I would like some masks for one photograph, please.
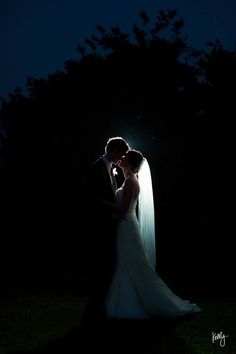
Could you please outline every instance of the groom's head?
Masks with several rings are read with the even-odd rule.
[[[129,150],[129,146],[127,142],[121,137],[111,137],[113,138],[109,138],[106,144],[105,148],[105,152],[109,160],[115,164],[121,159],[123,155],[125,155],[128,150]]]

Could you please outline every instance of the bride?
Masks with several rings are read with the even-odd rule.
[[[147,161],[139,151],[130,149],[120,161],[119,166],[123,171],[125,180],[121,188],[116,191],[116,203],[114,203],[103,200],[103,202],[114,209],[114,216],[119,217],[119,221],[117,225],[117,264],[111,285],[108,291],[105,304],[108,318],[125,318],[142,319],[154,316],[159,316],[167,318],[174,318],[200,312],[201,308],[197,305],[186,300],[182,299],[175,294],[171,290],[158,275],[155,270],[156,265],[154,211],[151,176],[149,166]]]

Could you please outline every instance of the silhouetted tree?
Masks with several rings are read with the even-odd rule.
[[[136,138],[132,145],[142,150],[149,159],[152,166],[158,217],[159,246],[168,247],[170,234],[173,247],[173,258],[176,248],[180,250],[193,232],[192,228],[200,217],[209,217],[212,207],[214,190],[209,194],[209,187],[213,178],[216,184],[221,182],[212,175],[211,163],[217,163],[217,157],[212,157],[213,150],[217,151],[217,156],[224,151],[212,135],[217,134],[227,145],[229,156],[233,158],[234,144],[232,125],[235,118],[234,87],[236,73],[235,50],[225,50],[219,41],[209,43],[209,50],[197,50],[189,46],[187,39],[182,33],[184,21],[177,16],[177,10],[162,11],[152,20],[144,10],[139,13],[139,22],[134,24],[131,33],[125,33],[116,25],[109,30],[98,24],[96,33],[77,46],[77,50],[80,55],[80,60],[65,60],[64,70],[50,74],[46,79],[27,78],[28,95],[23,95],[20,89],[16,89],[2,106],[0,120],[6,123],[6,143],[4,168],[10,177],[16,180],[13,189],[22,191],[22,187],[31,204],[35,205],[46,198],[50,200],[44,212],[43,220],[47,222],[51,207],[55,208],[61,217],[59,222],[53,218],[50,222],[64,227],[65,233],[71,232],[72,225],[77,225],[77,212],[74,208],[74,202],[79,206],[84,197],[80,187],[83,177],[83,170],[103,149],[109,135],[121,135]],[[227,166],[219,168],[223,177]],[[196,250],[201,250],[201,243],[197,243]],[[207,254],[201,257],[207,264]],[[227,188],[233,185],[233,178]],[[71,224],[70,232],[66,227]],[[65,215],[65,223],[61,222]],[[217,121],[218,113],[221,118]]]

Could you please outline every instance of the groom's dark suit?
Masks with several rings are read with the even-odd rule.
[[[88,256],[91,261],[91,291],[89,303],[85,313],[89,318],[98,317],[105,315],[105,298],[111,282],[116,262],[116,251],[115,228],[116,224],[112,216],[112,209],[104,205],[101,200],[102,199],[115,202],[115,195],[112,184],[112,179],[109,173],[104,157],[99,157],[91,166],[87,175],[87,209],[89,224],[89,238],[90,244],[89,249],[92,253]]]

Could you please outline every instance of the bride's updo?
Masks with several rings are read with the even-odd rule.
[[[128,163],[129,167],[133,173],[138,173],[141,167],[144,160],[144,158],[141,152],[134,149],[129,149],[126,155],[128,156]]]

